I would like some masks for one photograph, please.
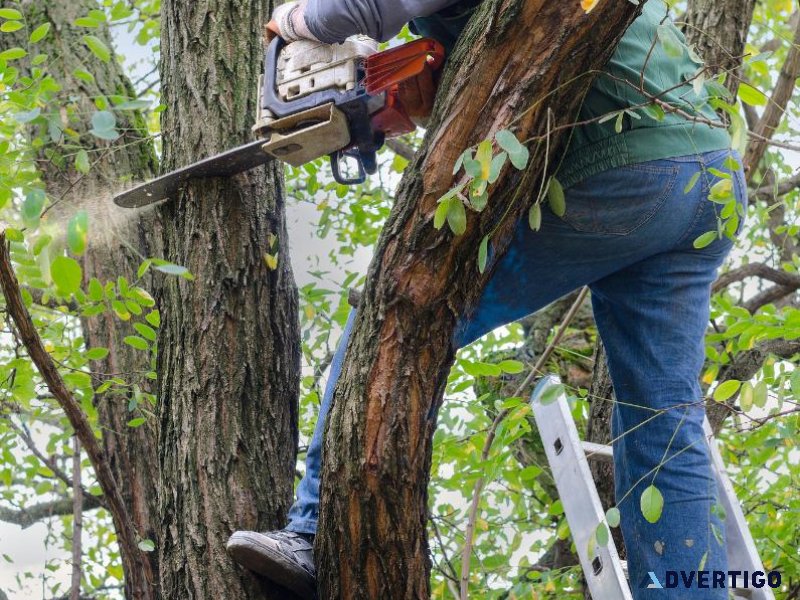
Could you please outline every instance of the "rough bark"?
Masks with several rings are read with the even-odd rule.
[[[686,14],[684,18],[684,31],[688,43],[696,48],[699,54],[711,68],[713,73],[727,72],[726,86],[735,97],[741,79],[742,71],[742,59],[756,0],[725,0],[723,4],[716,0],[689,0]]]
[[[279,165],[271,164],[231,178],[192,182],[176,199],[161,206],[165,258],[189,268],[195,281],[178,278],[167,279],[157,296],[162,315],[158,359],[160,496],[160,572],[163,595],[169,599],[263,598],[257,579],[228,559],[224,546],[231,532],[240,528],[262,530],[283,526],[292,496],[296,454],[300,355],[297,295],[289,262]],[[260,0],[182,2],[169,0],[162,2],[161,73],[163,102],[168,106],[161,119],[164,136],[163,170],[168,170],[250,140],[256,105],[256,86],[262,59],[261,27],[268,16],[268,3]],[[279,253],[278,267],[272,271],[263,260],[264,252]]]
[[[604,64],[636,10],[630,3],[602,3],[587,17],[578,4],[489,0],[480,7],[449,61],[428,133],[416,160],[406,174],[372,262],[327,429],[324,456],[321,522],[316,547],[322,598],[428,598],[430,561],[426,533],[427,489],[436,414],[454,354],[451,341],[458,316],[472,311],[490,274],[478,275],[475,261],[481,238],[491,231],[495,253],[504,253],[516,222],[530,202],[545,172],[545,143],[532,147],[530,166],[522,173],[507,167],[493,187],[488,206],[481,214],[470,213],[465,234],[455,237],[432,226],[437,199],[453,185],[452,166],[460,152],[516,119],[516,129],[520,139],[545,134],[550,126],[573,121],[589,79],[585,78],[570,86],[559,86],[579,74]],[[555,153],[566,138],[552,134],[549,149]]]
[[[71,159],[61,165],[40,155],[38,165],[53,206],[48,209],[48,219],[64,223],[82,208],[89,213],[89,234],[87,250],[81,259],[86,283],[93,276],[104,284],[121,276],[131,282],[136,279],[136,269],[142,258],[159,252],[150,240],[157,225],[153,214],[122,211],[110,204],[110,195],[123,179],[141,180],[152,176],[156,169],[156,156],[142,117],[137,111],[115,112],[122,137],[112,144],[89,135],[91,116],[95,110],[94,98],[115,95],[134,97],[135,91],[114,54],[108,62],[99,61],[81,40],[87,29],[72,25],[74,21],[98,6],[94,0],[67,2],[42,0],[24,4],[27,22],[34,25],[51,22],[51,32],[37,44],[38,50],[54,58],[47,63],[47,71],[61,87],[60,95],[68,107],[62,114],[62,125],[81,133],[80,144],[91,154],[92,168],[85,176],[74,169]],[[157,501],[156,479],[151,471],[156,461],[156,428],[152,420],[135,430],[126,426],[132,417],[127,407],[129,398],[120,395],[104,394],[94,398],[102,431],[102,448],[115,480],[120,483],[120,491],[126,511],[131,517],[139,537],[154,539]],[[118,374],[127,379],[150,369],[147,355],[122,343],[123,337],[136,333],[129,324],[121,323],[113,314],[80,319],[87,347],[105,347],[109,349],[108,358],[91,363],[97,386],[110,374]],[[157,557],[147,554],[147,573],[138,574],[153,584],[157,582]],[[104,26],[92,31],[109,48],[114,48],[109,30]],[[94,81],[85,81],[72,75],[77,68],[93,73]],[[51,148],[60,149],[64,139],[51,139]],[[157,597],[156,587],[149,586],[146,597]],[[147,379],[136,382],[145,391],[150,391]]]

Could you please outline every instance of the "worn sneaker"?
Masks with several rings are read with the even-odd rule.
[[[226,548],[229,555],[238,563],[250,570],[267,578],[293,592],[304,600],[316,600],[316,576],[313,555],[313,535],[296,533],[286,530],[268,532],[237,531],[229,538]]]

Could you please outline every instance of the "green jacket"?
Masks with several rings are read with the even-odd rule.
[[[688,83],[700,65],[692,61],[683,35],[666,16],[667,8],[663,0],[647,0],[641,14],[627,30],[610,60],[589,90],[576,121],[586,121],[645,103],[647,99],[635,89],[639,87],[642,69],[646,62],[644,89],[670,105],[713,120],[718,120],[714,111],[705,101],[708,93],[703,86],[699,95],[695,94],[692,83]],[[575,127],[568,147],[556,175],[564,187],[569,187],[590,176],[608,169],[648,161],[730,148],[731,141],[725,129],[692,122],[679,115],[668,113],[659,120],[638,108],[635,118],[626,113],[622,118],[622,132],[616,133],[617,119],[613,118],[602,123],[595,122]],[[420,33],[440,39],[446,46],[451,46],[478,3],[474,0],[466,0],[430,17],[415,20],[412,27]],[[653,41],[663,20],[662,30],[674,56],[668,55],[662,40]],[[703,105],[699,110],[693,107]]]

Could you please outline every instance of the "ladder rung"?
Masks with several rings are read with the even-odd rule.
[[[604,462],[613,462],[613,454],[612,447],[608,445],[604,445],[586,441],[582,441],[581,444],[587,459],[592,460],[596,460]]]

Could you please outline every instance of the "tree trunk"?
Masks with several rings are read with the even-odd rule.
[[[47,71],[61,87],[60,95],[70,99],[61,115],[61,125],[81,133],[80,145],[90,153],[93,163],[88,175],[79,173],[68,159],[63,167],[40,154],[39,168],[53,205],[48,211],[48,219],[64,224],[81,208],[89,213],[89,232],[87,249],[82,259],[85,284],[94,276],[104,284],[124,276],[130,283],[136,279],[136,269],[142,257],[158,251],[147,241],[148,233],[156,224],[152,214],[125,213],[110,204],[111,192],[122,178],[147,179],[156,171],[156,157],[143,120],[138,111],[115,112],[123,137],[110,144],[88,134],[91,116],[96,109],[93,99],[112,95],[135,96],[133,87],[113,54],[109,61],[103,62],[94,57],[81,39],[87,30],[72,24],[98,6],[94,0],[67,2],[43,0],[24,5],[27,22],[35,26],[47,22],[53,24],[50,33],[37,44],[39,51],[56,59],[48,61]],[[151,471],[157,459],[155,422],[151,421],[136,429],[126,426],[132,417],[128,409],[129,397],[106,393],[94,398],[103,433],[102,448],[120,490],[125,507],[142,539],[156,537],[157,480]],[[148,392],[148,379],[130,380],[134,375],[149,370],[149,360],[145,354],[122,343],[123,337],[136,333],[130,325],[123,323],[110,313],[81,319],[87,347],[107,347],[110,352],[106,359],[91,363],[99,385],[107,374],[118,374]],[[143,598],[157,598],[157,560],[154,554],[144,554],[145,569],[138,573],[125,572],[127,597],[132,597],[134,588],[140,590]],[[104,26],[93,31],[109,48],[113,47],[108,28]],[[73,76],[75,69],[90,70],[95,81],[87,81]],[[62,151],[61,139],[51,139],[47,149]]]
[[[189,268],[195,279],[168,278],[157,294],[162,314],[158,362],[160,491],[160,572],[163,596],[183,600],[217,598],[263,598],[256,579],[229,559],[224,548],[230,532],[240,528],[263,530],[283,526],[292,495],[296,455],[300,356],[297,293],[290,267],[279,166],[272,164],[228,179],[195,181],[187,186],[177,199],[160,206],[165,258]],[[229,2],[167,0],[162,3],[161,74],[163,100],[164,171],[250,140],[256,105],[256,88],[262,57],[261,29],[268,16],[268,3],[256,0]],[[264,262],[264,253],[279,254],[278,268],[271,270]]]
[[[321,520],[316,545],[322,598],[416,599],[429,597],[430,560],[426,536],[427,492],[435,419],[454,354],[452,340],[457,318],[472,311],[490,274],[478,275],[476,262],[480,240],[491,231],[493,249],[499,257],[506,249],[512,232],[566,138],[552,128],[573,121],[590,80],[583,78],[568,86],[563,83],[605,63],[637,9],[630,3],[600,3],[587,18],[579,4],[486,0],[472,20],[451,57],[423,148],[405,175],[373,259],[327,428],[324,456]],[[465,233],[457,237],[432,227],[438,198],[451,187],[453,163],[462,151],[514,120],[520,140],[551,133],[549,142],[532,146],[529,166],[522,172],[506,167],[493,187],[487,209],[469,215]]]
[[[688,43],[696,48],[699,54],[711,68],[713,73],[729,72],[725,85],[735,97],[742,74],[742,61],[748,32],[752,19],[756,0],[726,0],[722,3],[718,0],[689,0],[683,28]]]

